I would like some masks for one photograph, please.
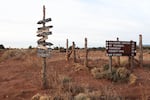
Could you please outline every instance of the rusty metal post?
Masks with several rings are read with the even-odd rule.
[[[140,33],[139,38],[139,51],[140,53],[139,57],[139,61],[140,67],[143,67],[143,50],[142,39],[142,35]]]
[[[75,42],[72,42],[72,46],[73,58],[74,63],[76,63],[76,57],[75,46]]]
[[[117,63],[120,68],[120,56],[117,56]],[[117,41],[119,41],[119,38],[117,36]]]
[[[69,61],[69,54],[68,51],[69,53],[68,48],[68,39],[66,39],[66,61]]]
[[[85,55],[84,66],[87,67],[88,67],[88,53],[87,42],[87,38],[85,38]]]

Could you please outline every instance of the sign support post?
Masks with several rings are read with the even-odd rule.
[[[47,87],[47,81],[46,68],[46,57],[43,57],[42,70],[42,85],[43,89],[46,89]]]
[[[119,68],[120,66],[120,56],[117,56],[117,61]],[[119,41],[119,38],[117,36],[117,41]]]
[[[46,68],[46,57],[43,57],[43,61],[42,72],[42,86],[45,90],[47,87],[47,81]],[[45,20],[45,6],[43,6],[43,20]],[[43,27],[45,27],[45,23],[43,23]]]
[[[112,56],[109,56],[109,72],[112,72]]]

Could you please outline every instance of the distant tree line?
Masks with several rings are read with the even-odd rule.
[[[150,45],[143,45],[143,49],[146,50],[150,50]],[[139,49],[139,46],[137,46],[137,49]]]
[[[90,50],[93,51],[97,51],[98,50],[105,51],[105,47],[92,47],[87,49],[90,51]],[[66,52],[66,48],[62,47],[57,47],[59,46],[55,47],[54,46],[53,50],[59,50],[61,52]],[[75,49],[81,49],[81,50],[85,48],[76,47]],[[69,50],[72,50],[72,46],[71,47],[70,45]]]

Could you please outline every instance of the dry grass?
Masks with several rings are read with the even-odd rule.
[[[36,51],[36,49],[28,49],[30,50],[24,49],[12,49],[8,50],[4,51],[4,52],[1,57],[0,60],[1,61],[10,60],[8,59],[17,60],[25,60],[29,58],[29,56],[31,56],[35,55]]]
[[[117,92],[113,86],[106,86],[96,89],[98,90],[90,89],[92,90],[87,89],[91,86],[87,87],[83,85],[82,85],[76,81],[70,76],[65,74],[66,73],[61,72],[61,69],[57,69],[56,71],[54,64],[53,65],[53,66],[48,67],[48,73],[47,73],[49,88],[47,91],[48,91],[48,97],[45,97],[45,94],[40,94],[41,97],[39,98],[48,98],[46,99],[52,98],[49,100],[102,100],[100,99],[107,100],[121,100],[121,95]],[[102,63],[102,64],[98,66],[98,65],[94,68],[91,70],[91,74],[95,77],[93,78],[103,78],[118,82],[122,81],[125,82],[129,82],[129,84],[133,84],[136,82],[137,78],[135,75],[125,68],[113,68],[113,72],[111,73],[108,72],[108,65],[104,66],[101,65],[103,65],[103,62],[99,62]],[[41,58],[36,56],[36,49],[32,49],[34,50],[11,50],[5,51],[5,52],[1,57],[1,59],[2,61],[7,60],[12,60],[23,61],[22,63],[23,67],[29,68],[26,70],[29,71],[30,71],[30,69],[34,70],[38,70],[35,68],[39,68],[40,69],[42,64],[41,59]],[[99,53],[103,53],[102,58],[101,57],[96,57],[99,52],[97,51],[92,54],[92,52],[89,53],[90,56],[89,59],[94,62],[98,60],[105,59],[105,64],[108,59],[109,58],[105,57],[104,51]],[[73,66],[73,68],[69,70],[68,71],[74,70],[73,71],[73,73],[77,73],[81,71],[88,71],[86,67],[85,69],[80,63],[75,63],[77,64],[72,64]],[[63,54],[60,54],[60,56],[58,56],[49,61],[49,63],[54,62],[58,63],[59,60],[63,60]],[[127,57],[123,57],[122,59],[121,57],[121,65],[124,66],[128,63],[128,61]],[[35,82],[35,86],[36,84],[39,88],[40,86],[40,82],[38,79]],[[142,96],[143,100],[146,98],[145,92],[144,94],[142,89]],[[148,54],[146,54],[144,58],[149,60],[150,59]],[[60,66],[62,67],[57,67],[59,68],[63,67],[64,68],[66,66]],[[51,55],[55,55],[58,53],[55,53]],[[87,75],[88,78],[91,75]],[[79,56],[83,56],[82,54]]]
[[[106,79],[111,80],[114,82],[129,82],[129,84],[134,84],[136,82],[137,78],[133,73],[131,75],[131,72],[127,69],[124,67],[116,68],[112,68],[112,72],[109,72],[107,67],[109,66],[104,66],[100,68],[95,68],[91,70],[91,74],[92,74],[94,78],[98,79],[102,79],[102,78]]]
[[[1,61],[3,61],[8,59],[21,60],[25,59],[26,54],[24,50],[20,50],[14,49],[16,50],[9,50],[5,51],[3,55],[1,57]]]

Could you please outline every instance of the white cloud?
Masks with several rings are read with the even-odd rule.
[[[24,44],[30,44],[35,46],[36,41],[36,35],[37,27],[41,26],[36,24],[37,21],[42,19],[42,5],[45,4],[46,6],[46,18],[51,17],[53,21],[49,23],[55,26],[51,29],[54,35],[50,36],[48,41],[52,41],[55,46],[61,45],[64,46],[66,38],[69,38],[70,41],[76,41],[79,46],[82,46],[85,37],[89,38],[89,46],[98,46],[105,45],[105,40],[116,39],[116,37],[120,37],[123,40],[128,40],[132,39],[138,41],[138,34],[141,33],[145,36],[143,42],[146,43],[150,43],[149,39],[150,35],[148,34],[150,31],[149,27],[150,23],[149,16],[150,18],[149,8],[150,10],[150,1],[146,0],[118,0],[61,0],[26,0],[22,1],[18,0],[9,1],[11,0],[6,0],[0,3],[0,10],[1,14],[0,19],[1,23],[0,24],[0,31],[2,35],[0,38],[0,42],[5,41],[5,42],[10,41],[18,41],[24,43],[17,47],[24,47]],[[19,42],[15,42],[14,46],[17,46]]]

